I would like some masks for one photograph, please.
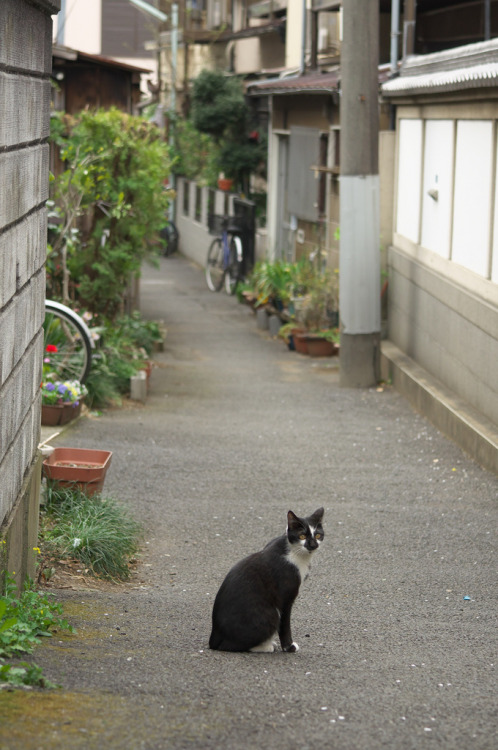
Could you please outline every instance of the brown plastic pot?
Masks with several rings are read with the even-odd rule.
[[[302,331],[293,332],[294,345],[295,351],[304,354],[308,355],[308,342],[307,333]]]
[[[334,355],[338,352],[335,343],[319,336],[315,336],[312,334],[308,334],[307,339],[308,354],[312,357],[325,357]]]
[[[102,491],[106,473],[111,461],[112,451],[70,448],[55,448],[52,454],[43,461],[43,471],[46,478],[64,487],[77,486],[89,496]]]

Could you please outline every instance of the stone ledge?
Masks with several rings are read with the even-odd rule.
[[[433,425],[455,442],[478,463],[484,468],[498,475],[498,429],[494,424],[406,355],[390,341],[383,341],[381,352],[381,372],[384,379],[390,379],[395,387],[411,404],[419,412],[429,419]]]

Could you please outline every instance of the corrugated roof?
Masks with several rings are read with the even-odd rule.
[[[405,76],[394,79],[382,85],[382,94],[387,95],[396,95],[417,94],[441,91],[454,91],[471,88],[498,86],[498,63],[490,63],[483,65],[468,67],[463,67],[455,70],[435,72],[417,76]]]
[[[323,73],[318,71],[301,75],[297,74],[291,76],[275,78],[256,82],[247,83],[247,92],[251,95],[290,94],[307,93],[332,93],[340,89],[341,79],[341,71],[339,66],[334,70]],[[378,74],[379,83],[386,81],[389,74],[389,67],[384,65],[379,67]]]
[[[337,90],[340,78],[340,69],[335,71],[326,73],[315,73],[285,77],[247,84],[248,93],[253,95],[311,93],[331,93]]]
[[[413,94],[447,92],[465,89],[494,86],[498,85],[498,38],[489,41],[465,46],[427,55],[412,56],[406,59],[401,68],[399,76],[385,83],[382,87],[382,92],[386,97]]]

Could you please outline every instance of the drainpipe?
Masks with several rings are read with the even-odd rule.
[[[303,75],[305,71],[305,58],[306,48],[307,12],[307,0],[302,0],[302,35],[301,52],[301,56],[300,75]]]
[[[169,142],[172,149],[174,145],[174,133],[175,125],[171,126],[171,116],[175,122],[176,114],[176,96],[177,74],[178,42],[178,4],[174,2],[171,6],[171,85],[170,104],[169,108],[170,114],[170,131]],[[174,222],[175,216],[175,201],[173,198],[169,205],[169,220]],[[172,172],[170,176],[171,187],[174,191],[176,189],[175,176]]]
[[[56,39],[57,45],[64,46],[64,38],[66,15],[66,0],[61,0],[61,8],[58,16],[57,35]]]
[[[391,0],[391,33],[390,56],[390,68],[392,76],[397,72],[398,62],[398,48],[399,26],[399,6],[400,0]]]
[[[490,9],[490,4],[491,0],[484,0],[484,40],[486,41],[491,38],[491,30]]]

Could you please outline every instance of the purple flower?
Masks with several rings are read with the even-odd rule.
[[[68,390],[66,385],[62,384],[61,383],[58,387],[57,391],[62,395],[64,395],[67,390]]]
[[[47,391],[51,391],[50,392],[55,390],[55,386],[54,384],[49,382],[49,383],[45,384],[47,385],[45,386]]]

